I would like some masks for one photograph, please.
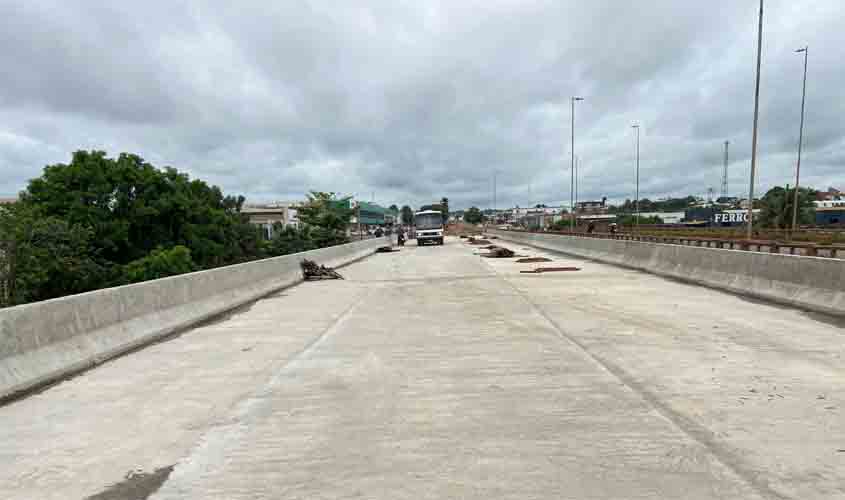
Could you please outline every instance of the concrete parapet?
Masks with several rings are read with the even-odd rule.
[[[845,260],[800,256],[633,241],[569,236],[554,234],[493,230],[494,234],[505,240],[606,263],[614,264],[753,297],[834,315],[845,316]]]
[[[56,380],[191,326],[219,314],[301,281],[300,261],[304,258],[335,268],[371,254],[379,247],[390,243],[388,238],[375,238],[337,246],[176,276],[130,285],[94,291],[0,310],[0,399]]]

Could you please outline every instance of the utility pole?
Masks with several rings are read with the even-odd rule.
[[[639,215],[640,211],[639,206],[639,174],[640,152],[640,124],[636,124],[632,126],[636,131],[636,183],[635,206],[635,210],[636,214],[635,219],[635,231],[639,232],[638,231],[639,227]]]
[[[754,190],[757,152],[758,121],[759,111],[760,70],[761,66],[762,37],[763,19],[763,0],[760,0],[759,5],[758,39],[757,48],[757,62],[755,92],[754,116],[753,123],[751,164],[747,216],[747,229],[746,234],[747,240],[751,240],[752,235]]]
[[[574,202],[575,192],[575,112],[575,101],[583,101],[582,97],[573,96],[571,99],[571,187],[570,208],[571,230],[573,233],[575,230]]]
[[[793,209],[792,232],[796,231],[798,226],[798,219],[799,187],[799,183],[803,137],[803,132],[805,105],[807,71],[808,49],[808,45],[803,48],[795,51],[798,53],[803,52],[804,56],[804,71],[802,91],[801,116],[800,121],[799,136],[798,155],[796,169],[796,178]]]
[[[360,201],[356,203],[357,213],[358,228],[359,236],[359,240],[363,240],[362,224],[361,220],[361,216]]]
[[[729,141],[724,141],[724,158],[722,179],[721,190],[721,197],[725,198],[729,196],[728,191],[729,191],[728,182],[729,145]]]
[[[493,177],[493,215],[494,225],[497,221],[497,171],[494,170]]]
[[[578,193],[578,185],[579,181],[578,172],[580,160],[580,157],[576,155],[575,160],[575,204],[577,208],[577,205],[579,200]]]

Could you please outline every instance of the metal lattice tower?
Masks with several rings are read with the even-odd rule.
[[[724,159],[722,179],[721,188],[721,197],[728,197],[728,173],[729,151],[729,141],[724,141]]]

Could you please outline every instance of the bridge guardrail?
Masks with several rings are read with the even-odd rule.
[[[833,244],[828,245],[824,244],[801,242],[789,242],[758,239],[746,240],[723,238],[699,237],[674,235],[670,236],[664,236],[628,233],[591,233],[560,231],[533,231],[509,230],[515,232],[564,235],[576,237],[635,241],[726,249],[763,252],[778,254],[783,254],[785,249],[787,255],[799,255],[841,259],[845,259],[845,245]]]
[[[502,239],[597,261],[621,266],[744,295],[838,316],[845,316],[845,260],[752,251],[744,251],[672,244],[632,238],[581,237],[552,233],[488,230]]]

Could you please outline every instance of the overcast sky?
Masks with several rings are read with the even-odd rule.
[[[747,193],[751,149],[757,9],[757,0],[539,1],[376,0],[372,1],[178,1],[0,0],[0,195],[15,194],[48,163],[67,162],[75,149],[136,153],[158,166],[170,165],[255,201],[300,199],[310,189],[345,192],[380,202],[417,205],[448,196],[453,208],[491,205],[493,172],[497,172],[498,206],[569,202],[570,95],[584,96],[576,110],[576,154],[581,158],[579,199],[633,197],[635,156],[633,122],[641,123],[641,195],[651,197],[719,192],[724,140],[730,140],[730,194]],[[803,58],[793,50],[810,45],[802,184],[845,187],[845,102],[839,94],[845,83],[845,4],[840,0],[767,0],[764,18],[758,192],[776,184],[794,183]]]

